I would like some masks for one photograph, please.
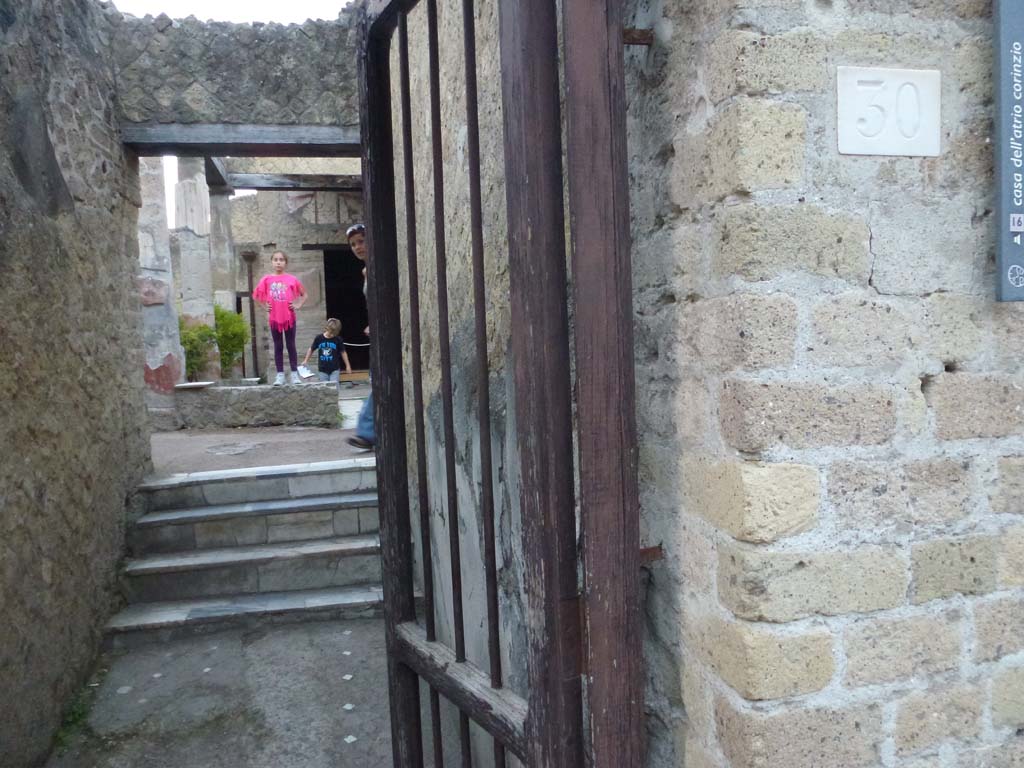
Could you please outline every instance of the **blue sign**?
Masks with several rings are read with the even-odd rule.
[[[1024,301],[1024,0],[995,0],[996,60],[996,157],[997,267],[999,274],[998,301]]]

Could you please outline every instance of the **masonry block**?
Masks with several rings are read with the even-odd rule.
[[[819,91],[824,89],[829,81],[826,63],[827,49],[824,41],[813,33],[802,30],[779,35],[767,36],[746,30],[728,29],[711,44],[708,53],[706,82],[712,103],[717,103],[731,96],[802,91]]]
[[[844,639],[847,661],[844,683],[849,686],[855,686],[888,683],[955,669],[959,663],[962,616],[959,612],[952,611],[941,615],[893,619],[869,619],[858,622],[845,632]]]
[[[997,465],[998,477],[996,485],[990,496],[990,504],[993,512],[1001,514],[1024,514],[1024,457],[1017,456],[999,458]]]
[[[789,297],[779,294],[767,296],[752,294],[738,294],[730,296],[697,302],[682,316],[681,323],[686,343],[681,364],[700,364],[707,370],[724,371],[739,368],[749,370],[789,366],[793,361],[797,330],[797,310],[795,302]]]
[[[895,407],[893,389],[884,386],[858,385],[840,386],[822,382],[797,382],[759,381],[731,378],[722,383],[720,398],[720,419],[723,436],[727,443],[738,450],[755,453],[780,445],[796,448],[882,444],[895,434]]]
[[[676,141],[676,161],[673,165],[672,196],[676,203],[684,208],[722,199],[728,195],[745,194],[759,190],[784,188],[800,182],[803,177],[806,147],[806,112],[801,106],[790,103],[744,98],[731,104],[715,116],[703,134],[683,134]]]
[[[904,604],[909,577],[905,561],[898,552],[881,548],[864,548],[856,550],[815,552],[772,552],[733,545],[719,548],[718,591],[723,604],[741,618],[773,622],[785,622],[812,615],[832,616],[893,608]]]
[[[826,630],[782,634],[750,622],[727,620],[716,615],[697,620],[688,637],[688,648],[697,654],[743,697],[752,700],[776,699],[821,690],[830,682],[835,668],[831,634]]]
[[[935,416],[937,436],[941,439],[950,440],[978,438],[1003,437],[1024,433],[1024,381],[1018,377],[994,374],[972,374],[959,372],[942,374],[936,377],[925,392]]]
[[[1005,743],[993,746],[986,746],[964,752],[955,764],[956,768],[1024,768],[1024,737],[1018,734],[1013,734]]]
[[[1000,588],[1014,588],[1024,586],[1024,523],[1010,528],[1001,535],[999,541],[998,576],[998,584]]]
[[[984,594],[996,588],[998,540],[991,536],[968,536],[930,541],[914,545],[911,554],[913,575],[912,602],[917,604],[958,594]]]
[[[813,467],[793,464],[771,464],[737,461],[718,461],[707,459],[688,461],[684,467],[687,509],[740,540],[758,543],[766,543],[807,530],[815,525],[820,500],[818,471]]]
[[[883,738],[881,709],[876,704],[844,708],[796,708],[769,714],[748,710],[738,710],[721,697],[716,703],[716,718],[720,743],[731,768],[763,768],[769,766],[784,766],[788,768],[857,768],[877,765],[877,748]]]
[[[982,692],[978,686],[967,684],[958,684],[942,689],[933,689],[910,694],[899,703],[893,735],[898,754],[907,754],[935,745],[949,738],[970,739],[979,735],[983,701]]]
[[[857,13],[870,12],[881,13],[888,16],[896,12],[904,13],[923,18],[947,19],[952,16],[964,19],[975,19],[988,17],[991,13],[991,4],[983,0],[903,0],[895,4],[888,0],[849,0],[848,4],[851,11]]]
[[[811,205],[781,206],[744,205],[727,207],[720,217],[712,257],[712,267],[721,276],[738,275],[752,281],[765,281],[789,272],[804,272],[825,277],[839,278],[857,284],[866,286],[871,267],[869,247],[870,234],[866,223],[860,218],[843,214],[833,214]]]
[[[919,333],[909,307],[890,301],[875,299],[861,293],[847,293],[823,299],[813,308],[812,323],[813,337],[808,352],[811,359],[821,365],[852,367],[870,367],[889,366],[900,363],[917,344]]]
[[[975,640],[974,659],[979,662],[995,661],[1003,657],[1024,651],[1024,597],[1014,596],[977,603],[974,608]]]
[[[992,716],[993,724],[998,727],[1024,728],[1024,666],[1016,666],[1003,669],[997,672],[993,680],[992,695]]]

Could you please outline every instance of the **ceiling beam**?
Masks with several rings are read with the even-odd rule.
[[[227,174],[223,158],[211,157],[207,156],[205,159],[205,173],[208,186],[212,191],[230,194],[233,190],[227,179]]]
[[[181,157],[247,156],[266,157],[359,157],[361,153],[359,128],[355,126],[215,124],[158,124],[124,123],[121,127],[122,142],[142,156],[173,155]]]
[[[358,175],[281,174],[229,173],[226,177],[228,185],[236,189],[271,191],[293,190],[314,191],[358,192],[362,190],[362,178]]]

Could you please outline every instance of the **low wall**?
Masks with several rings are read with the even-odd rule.
[[[337,386],[332,383],[309,383],[290,386],[213,386],[203,389],[179,389],[176,393],[177,416],[180,428],[192,429],[237,427],[290,426],[340,427]]]

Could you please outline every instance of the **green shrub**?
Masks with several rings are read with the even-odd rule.
[[[249,331],[242,315],[215,305],[216,339],[219,349],[223,376],[229,376],[231,371],[241,358],[246,344],[249,339]]]
[[[206,324],[200,324],[187,326],[182,318],[179,318],[179,330],[181,343],[185,353],[186,378],[190,381],[195,381],[204,370],[207,364],[210,351],[217,340],[216,332]]]

